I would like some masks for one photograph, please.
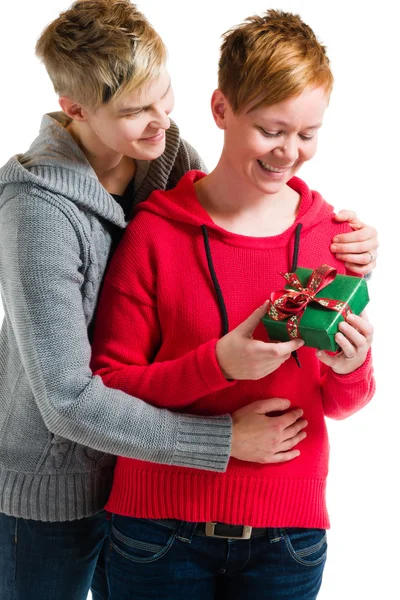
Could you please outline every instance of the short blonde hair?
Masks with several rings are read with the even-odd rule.
[[[333,83],[333,77],[325,47],[319,42],[311,28],[302,21],[300,16],[277,10],[269,10],[262,16],[251,16],[238,26],[231,29],[224,34],[219,63],[218,86],[227,98],[234,113],[274,104],[299,95],[308,86],[325,87],[329,98]]]
[[[140,88],[152,79],[157,77],[165,64],[167,55],[166,49],[160,37],[140,11],[128,0],[79,0],[46,27],[36,44],[36,54],[43,62],[58,95],[68,96],[78,103],[90,109],[95,109],[113,99],[121,96],[135,88]]]

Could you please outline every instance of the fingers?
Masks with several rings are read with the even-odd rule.
[[[366,249],[366,245],[362,242],[358,244],[349,244],[343,245],[343,250],[335,252],[338,259],[344,262],[354,263],[360,265],[365,265],[369,264],[376,259],[375,251]],[[332,247],[339,247],[339,245],[332,245]]]
[[[253,402],[247,406],[248,411],[253,411],[259,414],[265,415],[271,412],[275,412],[287,410],[290,405],[290,401],[286,399],[278,398],[272,398]]]
[[[350,223],[352,227],[354,227],[358,228],[363,226],[363,224],[360,220],[355,212],[350,210],[343,209],[339,211],[339,213],[334,215],[335,220],[339,222],[348,222]]]
[[[299,408],[291,410],[280,416],[276,418],[276,422],[277,426],[281,428],[282,431],[290,430],[286,435],[285,433],[285,438],[291,435],[291,436],[297,433],[298,429],[296,429],[298,423],[303,414],[303,410]],[[291,426],[293,428],[290,431]]]
[[[273,458],[274,459],[268,462],[275,463],[281,463],[286,462],[292,460],[300,455],[300,451],[296,449],[288,451],[276,453]]]
[[[354,359],[356,355],[356,349],[349,339],[346,336],[339,332],[335,335],[335,339],[342,351],[343,355],[346,359]]]
[[[281,451],[283,452],[287,452],[293,449],[298,444],[307,437],[307,433],[305,431],[301,431],[281,444]],[[299,453],[300,455],[300,451],[298,451]]]
[[[280,367],[285,361],[289,359],[292,352],[304,345],[303,340],[298,339],[285,342],[271,343],[253,339],[251,334],[255,324],[259,322],[260,309],[256,310],[250,317],[236,328],[218,340],[216,344],[216,357],[222,372],[227,379],[244,380],[242,379],[255,380],[265,377]]]
[[[336,254],[336,256],[338,259],[343,261],[346,268],[354,273],[365,275],[371,272],[376,266],[376,258],[374,255],[371,260],[371,257],[369,252],[365,254],[353,255]],[[369,262],[364,262],[367,260]]]
[[[277,346],[277,352],[281,353],[280,355],[284,354],[284,355],[288,354],[290,355],[293,351],[297,350],[304,345],[304,341],[301,339],[296,339],[286,342],[281,342],[277,344],[274,345]]]
[[[364,227],[362,229],[337,235],[332,240],[331,251],[337,253],[359,253],[369,251],[374,251],[378,248],[379,243],[376,230],[371,227]]]
[[[316,353],[316,355],[321,362],[330,367],[334,366],[335,360],[335,356],[330,355],[328,354],[324,351],[318,350]]]
[[[308,421],[306,419],[298,417],[294,423],[284,429],[283,433],[283,437],[284,441],[292,439],[298,435],[301,431],[303,429],[308,425]],[[303,413],[302,409],[300,413]]]
[[[284,360],[288,359],[293,351],[297,350],[303,346],[305,342],[299,338],[284,342],[263,342],[259,340],[252,341],[253,348],[254,354],[256,354],[260,357],[264,356],[272,359],[275,358],[279,360],[284,359]]]
[[[363,364],[367,356],[368,351],[373,339],[373,327],[369,322],[365,315],[359,316],[352,314],[347,317],[347,321],[342,321],[339,325],[339,331],[335,336],[335,340],[341,348],[341,352],[333,356],[319,350],[316,354],[320,361],[332,368],[334,372],[344,375],[352,372]]]
[[[330,247],[331,251],[336,254],[337,258],[345,263],[346,268],[356,273],[364,275],[372,271],[376,265],[378,242],[376,229],[365,225],[363,228],[359,230],[338,235],[333,238],[333,242]]]
[[[290,358],[292,352],[298,349],[304,345],[304,340],[297,339],[286,342],[268,343],[257,340],[249,340],[246,357],[250,360],[251,368],[246,370],[248,379],[258,379],[268,375],[280,367],[284,362]]]
[[[286,410],[290,404],[289,400],[280,398],[271,398],[265,400],[254,402],[235,411],[232,415],[233,430],[232,435],[231,456],[238,459],[263,464],[283,462],[294,459],[301,453],[295,446],[307,436],[304,430],[308,423],[302,418],[303,410],[299,408],[294,409],[278,416],[272,416],[272,410]]]
[[[301,453],[298,449],[293,453],[291,453],[295,446],[307,437],[307,433],[303,430],[308,424],[307,420],[300,418],[303,413],[303,409],[295,409],[279,417],[274,417],[270,418],[270,423],[274,430],[279,432],[273,456],[273,462],[282,462],[286,460],[290,460]]]
[[[348,359],[354,358],[358,352],[366,352],[373,341],[373,327],[365,317],[352,314],[347,316],[348,322],[342,321],[339,325],[339,332],[335,335],[335,339],[342,351],[344,356]],[[337,361],[338,356],[333,356],[321,351],[317,351],[317,356],[321,362],[329,366],[333,366]]]
[[[370,322],[366,318],[352,314],[347,316],[347,321],[342,321],[339,325],[339,329],[342,335],[351,343],[352,347],[359,349],[366,345],[371,345],[373,338],[373,328]],[[340,344],[343,350],[344,350],[342,344]]]
[[[343,261],[348,269],[352,271],[363,275],[371,272],[376,267],[377,250],[379,243],[377,237],[377,232],[375,228],[362,223],[354,212],[345,210],[334,216],[337,221],[347,221],[353,229],[353,231],[337,235],[333,239],[330,248],[331,252],[335,253],[337,258]]]

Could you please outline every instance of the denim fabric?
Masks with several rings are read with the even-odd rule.
[[[105,547],[110,523],[103,512],[95,516],[68,522],[43,522],[18,518],[0,514],[0,600],[86,600],[90,588],[94,600],[108,600],[108,588],[105,575],[104,560]]]
[[[196,533],[196,524],[178,521],[166,523],[161,521],[114,516],[112,521],[111,542],[107,549],[106,567],[110,591],[110,600],[181,600],[236,600],[257,599],[315,600],[321,584],[327,549],[326,530],[293,528],[281,529],[269,529],[267,534],[247,540],[231,540],[210,538]]]

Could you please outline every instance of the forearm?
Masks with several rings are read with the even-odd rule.
[[[72,389],[63,388],[65,403],[59,395],[55,404],[55,397],[36,397],[39,406],[46,406],[42,413],[44,419],[49,430],[61,436],[86,446],[108,453],[153,462],[218,471],[225,471],[229,457],[232,431],[230,416],[212,417],[204,417],[175,413],[154,407],[136,398],[117,390],[105,387],[100,377],[95,376],[89,378],[87,386],[78,393]],[[48,389],[41,392],[46,395]]]
[[[106,388],[99,377],[93,377],[89,365],[91,351],[88,339],[82,301],[83,278],[81,270],[80,246],[73,223],[57,207],[42,201],[40,215],[30,198],[20,198],[3,206],[0,216],[0,273],[7,314],[29,384],[37,406],[48,429],[54,433],[86,446],[109,453],[151,461],[204,468],[219,471],[225,469],[230,453],[231,422],[228,416],[216,419],[181,415],[158,409],[120,391]]]

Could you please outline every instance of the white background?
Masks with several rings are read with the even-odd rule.
[[[329,536],[329,556],[319,600],[391,600],[400,598],[398,579],[399,494],[397,490],[399,456],[398,439],[399,403],[397,323],[393,288],[398,282],[399,255],[398,248],[399,196],[396,176],[399,170],[399,97],[395,90],[398,68],[397,21],[400,15],[395,2],[384,0],[374,4],[357,0],[327,2],[304,0],[282,2],[276,0],[270,7],[298,12],[327,46],[335,77],[335,87],[320,138],[318,156],[299,173],[313,189],[317,189],[337,208],[354,208],[362,219],[378,227],[380,240],[379,264],[371,282],[369,316],[375,327],[374,357],[378,389],[375,398],[366,409],[344,422],[329,422],[331,453],[328,500],[332,526]],[[269,6],[257,0],[205,0],[197,2],[143,0],[139,5],[162,36],[169,49],[172,80],[176,96],[176,107],[172,116],[179,123],[183,136],[197,148],[210,169],[215,165],[221,148],[221,134],[210,117],[209,98],[215,86],[220,35],[247,16],[264,10]],[[68,2],[52,0],[20,0],[0,9],[0,46],[1,76],[0,107],[1,123],[0,164],[12,154],[25,151],[37,133],[42,113],[58,109],[57,100],[43,67],[34,56],[34,43],[44,26],[68,6]]]

